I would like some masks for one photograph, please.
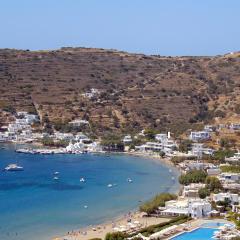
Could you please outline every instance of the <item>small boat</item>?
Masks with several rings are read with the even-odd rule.
[[[59,177],[56,176],[52,179],[55,180],[59,180]]]
[[[89,206],[85,205],[84,208],[87,209],[88,207]]]
[[[113,184],[108,184],[107,187],[109,188],[113,187]]]
[[[58,175],[59,173],[57,170],[55,173],[54,171],[54,175]]]
[[[175,181],[175,177],[170,178],[174,181]]]
[[[172,169],[169,169],[170,174],[172,171]]]
[[[6,171],[23,171],[24,170],[23,167],[19,166],[16,164],[9,164],[8,166],[3,169]]]
[[[129,179],[128,177],[127,182],[132,183],[132,179],[130,177]]]
[[[85,182],[85,180],[82,176],[82,178],[80,178],[80,182]]]

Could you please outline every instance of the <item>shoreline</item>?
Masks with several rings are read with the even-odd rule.
[[[126,213],[124,213],[111,219],[104,221],[99,224],[89,225],[85,227],[80,228],[76,230],[69,231],[66,235],[58,237],[53,237],[52,240],[87,240],[95,238],[99,238],[104,239],[107,233],[114,232],[114,227],[125,226],[129,224],[128,220],[130,215],[131,219],[131,222],[139,222],[138,229],[143,228],[152,225],[158,224],[169,220],[172,218],[158,217],[144,217],[142,213],[138,210],[134,209]],[[164,164],[165,166],[173,168],[179,174],[181,173],[179,169],[172,163],[168,159],[164,159],[159,156],[133,152],[115,152],[109,154],[123,154],[131,156],[139,157],[148,159],[158,163]],[[180,186],[172,193],[178,194],[182,185],[178,185]],[[168,192],[172,192],[169,189]]]
[[[162,218],[150,217],[143,217],[142,214],[138,210],[138,208],[141,203],[134,209],[130,209],[128,213],[124,212],[118,216],[114,217],[104,220],[98,224],[91,224],[87,226],[81,227],[75,230],[69,229],[69,232],[65,233],[60,233],[59,237],[50,237],[50,239],[69,240],[87,240],[93,238],[100,238],[104,239],[105,235],[109,232],[113,232],[115,227],[123,226],[128,226],[129,222],[128,221],[130,217],[132,222],[139,222],[139,225],[137,226],[142,228],[148,226],[157,224],[163,222],[167,221],[171,218],[160,217]],[[164,165],[169,169],[171,169],[175,179],[180,173],[179,169],[171,162],[170,163],[170,158],[163,158],[156,154],[152,154],[137,152],[107,152],[105,153],[98,153],[100,154],[107,155],[112,154],[129,156],[130,157],[143,158],[146,160],[150,160],[156,163]],[[181,187],[175,180],[174,183],[166,192],[170,192],[175,193],[177,196]],[[32,143],[26,145],[31,145],[36,147],[36,145]],[[18,145],[18,143],[14,143],[13,145]]]
[[[112,219],[99,224],[86,226],[86,227],[79,228],[78,230],[74,230],[70,231],[65,235],[58,237],[54,237],[50,239],[55,240],[87,240],[95,238],[99,238],[104,239],[107,233],[115,232],[114,231],[114,229],[131,226],[130,225],[130,224],[134,224],[136,226],[135,229],[136,230],[152,225],[158,224],[164,222],[168,221],[172,218],[167,218],[163,217],[159,218],[153,217],[143,217],[143,214],[138,211],[132,211],[130,212],[122,215]],[[130,231],[132,230],[129,227]]]

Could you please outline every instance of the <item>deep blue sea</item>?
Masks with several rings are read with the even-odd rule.
[[[0,170],[4,169],[9,163],[16,163],[24,167],[24,171],[20,172],[0,172],[0,240],[45,240],[50,239],[55,236],[64,234],[68,231],[76,229],[92,224],[98,224],[132,210],[136,209],[139,205],[139,201],[145,201],[157,193],[166,191],[175,192],[178,188],[177,180],[172,179],[173,175],[177,179],[177,171],[173,169],[169,171],[169,167],[155,161],[147,159],[125,155],[95,155],[91,154],[77,155],[40,155],[22,154],[14,152],[14,145],[0,145]],[[59,176],[59,180],[53,180],[53,173],[56,171],[60,172]],[[85,183],[79,181],[81,177],[85,178]],[[127,178],[133,179],[132,183],[127,182]],[[108,184],[114,184],[112,188],[107,187]]]

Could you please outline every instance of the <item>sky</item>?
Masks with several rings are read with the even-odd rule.
[[[116,49],[136,53],[155,54],[171,56],[188,55],[217,55],[240,50],[240,0],[0,0],[0,48],[5,48],[28,49],[32,50],[55,49],[68,46],[73,47],[94,47],[99,48]]]

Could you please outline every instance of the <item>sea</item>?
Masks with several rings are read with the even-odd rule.
[[[69,231],[92,225],[100,224],[115,218],[130,211],[136,210],[141,203],[149,199],[158,193],[165,192],[176,192],[179,187],[178,180],[178,171],[174,168],[168,166],[158,161],[147,158],[131,156],[124,154],[91,154],[73,155],[69,154],[43,155],[37,155],[18,153],[14,150],[20,146],[2,144],[0,147],[0,170],[3,170],[8,164],[16,163],[24,168],[24,171],[14,172],[0,171],[0,240],[48,240],[54,237],[64,235]],[[54,179],[54,172],[59,172],[58,179]],[[85,181],[81,182],[82,177]]]

